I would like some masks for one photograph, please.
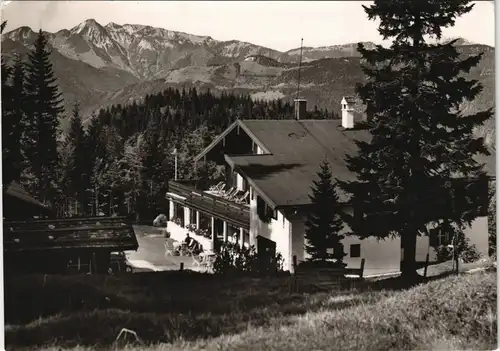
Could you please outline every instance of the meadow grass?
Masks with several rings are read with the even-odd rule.
[[[271,279],[241,278],[225,279],[204,274],[180,274],[168,272],[135,274],[119,277],[54,277],[32,276],[6,278],[6,343],[9,348],[42,349],[58,349],[65,348],[88,349],[118,347],[114,340],[123,327],[136,331],[144,344],[134,346],[118,345],[129,349],[180,350],[222,349],[233,350],[323,350],[331,349],[354,350],[450,349],[491,349],[496,342],[496,275],[492,273],[478,273],[440,279],[405,290],[404,282],[395,287],[395,283],[380,282],[362,285],[350,291],[316,292],[312,290],[298,293],[289,290],[288,276]]]

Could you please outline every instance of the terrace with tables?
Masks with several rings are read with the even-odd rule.
[[[221,242],[236,242],[242,245],[249,245],[249,191],[241,187],[226,187],[224,182],[206,187],[200,185],[195,180],[169,181],[169,190],[166,195],[169,200],[169,216],[168,229],[172,239],[179,241],[184,240],[188,231],[192,238],[199,242],[204,250],[215,251]]]

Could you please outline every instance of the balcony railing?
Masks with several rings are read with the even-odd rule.
[[[170,181],[168,193],[175,195],[170,197],[174,200],[186,199],[182,201],[189,207],[199,210],[247,229],[249,228],[249,207],[243,204],[239,204],[194,188],[194,187],[174,181]],[[179,196],[182,198],[175,198]]]

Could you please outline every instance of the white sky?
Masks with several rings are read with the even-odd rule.
[[[28,26],[37,32],[40,27],[45,31],[54,32],[64,28],[69,29],[89,18],[93,18],[102,25],[112,22],[120,24],[141,24],[201,35],[208,35],[217,40],[228,40],[235,39],[249,42],[282,51],[300,47],[300,38],[304,38],[304,46],[323,46],[364,41],[381,42],[376,22],[369,21],[361,6],[368,2],[352,1],[252,1],[247,2],[211,1],[199,1],[195,2],[183,1],[42,1],[3,1],[1,14],[2,20],[8,20],[7,31],[22,26]],[[473,11],[457,20],[455,27],[446,29],[443,37],[461,37],[474,42],[494,46],[495,29],[494,18],[494,5],[492,1],[477,2]]]

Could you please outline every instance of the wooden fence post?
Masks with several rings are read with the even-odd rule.
[[[184,267],[184,263],[182,261],[180,264],[180,271],[183,271]]]
[[[364,274],[365,260],[365,259],[364,257],[361,261],[361,268],[360,266],[361,271],[360,275],[360,279],[362,279]]]
[[[426,258],[424,270],[424,277],[428,276],[427,275],[427,271],[429,262],[429,253],[427,253],[426,256]]]

